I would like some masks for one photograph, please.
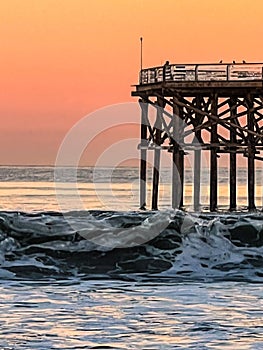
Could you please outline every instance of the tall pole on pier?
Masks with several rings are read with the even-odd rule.
[[[143,63],[143,37],[140,37],[140,71],[142,71]]]

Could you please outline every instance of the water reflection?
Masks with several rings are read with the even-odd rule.
[[[241,349],[261,349],[263,344],[262,308],[263,304],[262,289],[260,285],[241,283],[212,283],[207,285],[198,283],[180,284],[148,284],[132,283],[128,285],[122,282],[102,281],[83,281],[79,284],[68,285],[43,283],[38,285],[33,283],[13,284],[2,283],[0,291],[1,324],[0,343],[2,348],[6,347],[18,349],[49,349],[63,348],[78,349],[82,347],[90,348],[101,345],[116,349],[172,349],[176,348],[221,349],[233,349],[237,347]]]

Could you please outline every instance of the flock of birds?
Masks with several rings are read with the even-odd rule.
[[[247,62],[244,60],[241,62],[244,64]],[[233,62],[232,60],[233,64],[236,64],[236,61],[233,60]],[[222,61],[221,59],[219,63],[223,63],[223,59]]]

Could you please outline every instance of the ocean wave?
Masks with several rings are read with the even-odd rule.
[[[92,210],[94,211],[79,211],[64,213],[52,212],[29,213],[0,211],[0,277],[13,279],[26,278],[30,279],[79,277],[83,279],[98,278],[145,279],[172,279],[177,281],[192,280],[246,280],[258,282],[263,280],[263,217],[262,213],[194,214],[176,211],[121,212]]]

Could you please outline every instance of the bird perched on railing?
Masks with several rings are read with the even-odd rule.
[[[246,62],[245,60],[242,61],[244,65]]]
[[[220,59],[219,63],[223,63],[222,59],[221,61]]]
[[[234,59],[233,62],[234,65],[236,63]]]

